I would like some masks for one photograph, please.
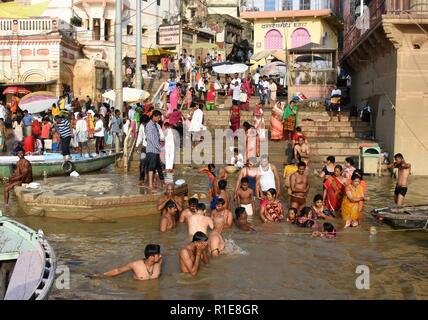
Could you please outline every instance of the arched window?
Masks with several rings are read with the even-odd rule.
[[[303,46],[311,42],[311,37],[307,29],[303,28],[298,28],[294,30],[291,36],[292,44],[292,48],[295,48]]]
[[[264,43],[264,49],[281,49],[284,47],[283,38],[282,34],[281,34],[278,30],[274,29],[269,31],[265,34]]]

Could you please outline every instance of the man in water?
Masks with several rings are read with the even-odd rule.
[[[178,196],[174,195],[175,191],[175,187],[174,184],[170,183],[166,185],[166,186],[164,195],[159,198],[158,202],[158,206],[157,208],[160,212],[162,215],[165,211],[165,205],[166,205],[168,201],[173,201],[176,205],[178,213],[182,211],[182,200],[180,196]]]
[[[243,207],[239,207],[235,209],[235,214],[236,218],[235,222],[237,227],[241,230],[246,231],[257,231],[248,223],[247,218],[247,213],[245,208]]]
[[[306,199],[309,189],[309,181],[308,176],[305,171],[306,171],[306,165],[303,161],[298,164],[298,171],[290,176],[290,186],[292,194],[290,200],[290,206],[299,210],[300,211],[304,208],[306,203]]]
[[[256,195],[259,199],[263,199],[263,194],[265,194],[269,189],[273,189],[277,190],[277,197],[279,197],[281,188],[279,175],[276,166],[270,163],[267,155],[262,155],[261,157],[260,166],[258,170],[256,181]]]
[[[192,242],[180,250],[179,257],[180,264],[180,268],[182,273],[190,273],[193,277],[198,273],[201,259],[205,264],[208,264],[208,257],[206,253],[206,249],[208,244],[208,238],[205,233],[199,231],[195,233],[193,237]]]
[[[233,221],[233,217],[231,211],[226,208],[225,204],[225,200],[221,198],[219,198],[216,203],[216,209],[212,211],[211,215],[212,219],[214,219],[219,216],[224,218],[225,224],[224,228],[230,228],[232,225]]]
[[[309,147],[308,142],[307,144],[302,136],[301,135],[298,139],[298,143],[294,148],[294,157],[297,163],[298,162],[304,162],[307,166],[309,159]]]
[[[183,210],[179,218],[179,222],[181,223],[188,222],[189,217],[190,217],[196,213],[196,211],[198,203],[198,199],[196,198],[190,198],[188,202],[189,207],[187,209]]]
[[[162,215],[160,223],[160,232],[164,232],[168,231],[172,229],[176,226],[176,221],[175,216],[177,212],[177,207],[174,201],[170,200],[165,204],[164,212]]]
[[[213,224],[213,220],[209,217],[205,216],[206,212],[206,207],[204,203],[198,203],[196,213],[188,218],[188,230],[190,237],[194,236],[195,233],[199,231],[205,233],[203,234],[207,234],[208,227],[210,227],[210,230],[214,228]]]
[[[405,194],[406,196],[407,190],[408,178],[411,173],[411,164],[405,162],[403,155],[399,153],[394,156],[394,163],[388,165],[389,170],[390,169],[398,168],[398,177],[394,194],[394,199],[395,203],[399,208],[403,205]]]
[[[122,267],[120,267],[104,273],[103,275],[107,277],[113,277],[132,270],[134,274],[134,279],[139,280],[148,280],[160,278],[159,277],[161,273],[162,257],[160,253],[160,246],[156,244],[150,244],[146,246],[144,253],[145,253],[145,259],[136,260]]]
[[[251,216],[254,214],[255,210],[255,204],[253,190],[249,188],[249,184],[248,179],[245,177],[241,179],[241,186],[239,190],[237,191],[236,196],[237,208],[241,207],[245,208],[246,213]]]
[[[4,188],[4,202],[7,207],[8,204],[10,191],[14,189],[15,186],[20,186],[24,183],[30,183],[33,181],[32,170],[32,166],[30,162],[24,158],[24,151],[18,148],[17,155],[19,159],[16,164],[16,169],[12,176],[10,177],[8,182]]]
[[[224,218],[221,216],[217,216],[219,217],[214,218],[214,227],[213,231],[209,234],[208,241],[208,249],[212,257],[218,256],[224,251],[225,247],[225,241],[221,233],[222,232],[224,228],[225,222]]]

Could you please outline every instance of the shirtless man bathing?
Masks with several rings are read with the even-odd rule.
[[[209,234],[208,241],[208,249],[211,256],[214,257],[218,256],[224,251],[225,247],[225,241],[222,235],[221,234],[224,228],[225,222],[224,218],[221,216],[217,216],[219,217],[214,218],[214,227],[213,231]]]
[[[103,276],[108,277],[113,277],[129,271],[133,271],[134,279],[139,280],[148,280],[160,278],[159,277],[161,273],[162,257],[160,253],[160,246],[156,244],[150,244],[146,246],[144,253],[145,253],[145,259],[142,259],[131,262],[124,266],[112,270],[104,273]],[[98,275],[93,275],[92,277],[98,277]]]
[[[226,208],[224,199],[221,198],[217,200],[216,205],[216,209],[211,211],[211,218],[214,219],[219,216],[224,218],[225,223],[224,228],[226,229],[231,227],[233,223],[233,217],[231,211]]]
[[[188,223],[188,218],[195,214],[197,210],[198,200],[197,198],[190,198],[188,201],[188,208],[184,209],[180,215],[179,220],[180,223]]]
[[[303,161],[298,164],[298,171],[294,173],[290,176],[290,186],[292,194],[291,193],[290,204],[291,208],[295,208],[301,211],[305,206],[306,202],[306,198],[308,194],[309,190],[309,180],[308,176],[306,172],[306,165]]]
[[[394,200],[397,207],[401,207],[403,205],[404,199],[407,193],[408,178],[411,173],[411,164],[405,162],[403,155],[399,153],[394,156],[394,163],[388,165],[389,170],[390,169],[398,168],[398,177],[396,187],[394,193]]]
[[[190,273],[193,277],[198,273],[200,265],[201,259],[207,265],[209,260],[206,253],[206,249],[208,244],[208,238],[205,233],[198,231],[194,235],[191,243],[186,246],[180,250],[179,256],[180,268],[182,273]]]
[[[158,205],[157,209],[159,210],[161,214],[165,213],[165,207],[168,202],[169,201],[173,201],[176,205],[178,213],[179,212],[183,211],[182,198],[179,196],[174,195],[175,191],[175,185],[170,183],[166,185],[164,195],[161,196],[158,201]]]
[[[197,232],[201,232],[205,234],[206,234],[209,226],[211,230],[214,228],[213,221],[210,217],[206,216],[206,205],[203,203],[198,203],[196,213],[189,217],[188,220],[188,232],[190,237],[193,237]]]
[[[17,153],[19,159],[16,164],[16,169],[12,176],[10,177],[8,182],[4,188],[4,200],[5,206],[8,206],[9,198],[10,191],[14,189],[15,186],[20,186],[24,183],[30,183],[33,181],[32,172],[32,166],[30,162],[24,158],[24,150],[20,149]]]
[[[169,200],[165,205],[164,213],[162,215],[160,223],[160,232],[166,232],[176,227],[176,219],[175,217],[177,212],[177,207],[175,202],[171,200]]]

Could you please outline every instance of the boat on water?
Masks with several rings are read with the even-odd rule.
[[[26,226],[10,218],[3,216],[0,210],[0,300],[40,300],[47,299],[55,278],[56,266],[57,265],[55,253],[41,230],[37,232]]]
[[[422,230],[428,228],[428,205],[408,205],[401,207],[390,207],[374,209],[372,212],[372,214],[375,218],[388,224],[395,228],[421,229]]]
[[[114,163],[118,157],[122,155],[122,153],[101,154],[98,158],[94,153],[92,159],[87,153],[80,157],[80,154],[71,154],[72,159],[70,160],[64,161],[62,155],[57,153],[45,153],[44,155],[36,156],[25,156],[26,159],[31,162],[32,165],[33,177],[43,177],[45,173],[48,176],[58,176],[67,175],[76,170],[79,174],[83,173],[87,173],[100,170]],[[13,174],[18,157],[12,156],[0,156],[0,179],[4,179],[9,177]]]

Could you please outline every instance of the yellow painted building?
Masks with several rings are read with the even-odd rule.
[[[328,96],[337,79],[338,45],[338,36],[342,26],[336,15],[335,1],[323,7],[274,11],[247,10],[241,13],[241,17],[253,23],[254,31],[254,54],[270,50],[278,50],[286,52],[284,61],[287,65],[287,83],[290,94],[299,92],[310,98],[316,99]],[[267,61],[263,59],[256,62],[256,65],[264,65]]]

